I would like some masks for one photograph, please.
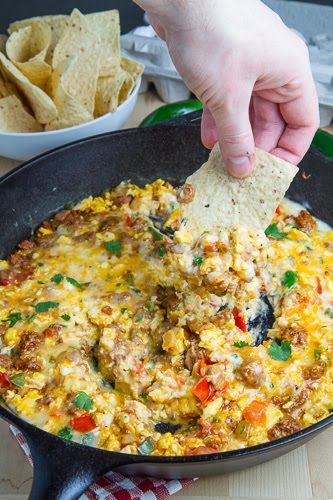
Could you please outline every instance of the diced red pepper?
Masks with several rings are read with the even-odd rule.
[[[213,391],[211,383],[205,378],[203,378],[198,381],[198,383],[193,387],[192,391],[199,400],[203,403],[208,400],[211,396]]]
[[[318,294],[322,294],[323,290],[320,279],[319,278],[318,276],[316,279],[317,286],[316,284],[316,290]]]
[[[279,206],[278,206],[275,211],[276,215],[279,216],[281,215],[281,211]]]
[[[86,433],[96,428],[96,425],[91,415],[89,414],[84,414],[80,416],[73,418],[70,422],[71,427],[75,430],[82,433]]]
[[[236,307],[234,307],[232,312],[234,317],[235,323],[238,328],[244,332],[247,332],[247,327],[246,322],[244,318],[239,312],[238,308]]]
[[[1,372],[0,375],[0,387],[3,388],[9,388],[11,385],[10,379],[6,373]]]
[[[251,404],[244,409],[243,414],[243,418],[249,423],[253,425],[264,425],[266,422],[266,404],[262,402],[254,400]]]

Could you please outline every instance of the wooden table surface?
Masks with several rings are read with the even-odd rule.
[[[212,478],[200,479],[174,496],[176,498],[191,499],[196,498],[248,500],[259,499],[291,500],[296,499],[306,500],[310,499],[323,500],[333,499],[333,464],[331,450],[333,443],[333,426],[305,445],[282,457],[258,466],[240,472]],[[4,422],[0,420],[0,500],[11,500],[26,499],[31,486],[32,470],[17,443],[10,433],[8,427]],[[135,110],[126,127],[137,126],[148,113],[163,103],[152,91],[139,96]],[[0,176],[20,163],[0,157]],[[333,133],[333,126],[326,128]]]

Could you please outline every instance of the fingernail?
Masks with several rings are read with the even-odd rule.
[[[226,161],[227,167],[232,176],[239,177],[244,177],[249,176],[252,170],[252,166],[254,155],[245,156],[229,158]]]

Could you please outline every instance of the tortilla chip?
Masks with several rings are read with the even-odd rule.
[[[47,123],[55,118],[58,113],[55,105],[47,94],[38,87],[34,85],[17,69],[13,63],[7,59],[5,55],[0,52],[0,70],[4,78],[12,82],[26,98],[32,109],[37,120],[42,124]]]
[[[98,79],[97,85],[97,89],[95,99],[95,105],[94,116],[98,117],[105,114],[109,112],[113,112],[117,109],[119,100],[119,96],[125,81],[127,77],[127,73],[119,69],[118,73],[113,76],[109,77],[103,77]]]
[[[55,49],[53,57],[53,63],[56,67],[65,60],[72,60],[63,79],[63,86],[67,93],[84,106],[87,111],[92,115],[94,111],[95,98],[100,61],[99,47],[100,45],[99,38],[95,34],[91,32],[84,16],[75,8],[71,15],[70,24],[59,41]]]
[[[1,132],[39,132],[43,130],[42,126],[25,110],[20,100],[15,95],[11,95],[0,99],[0,128]]]
[[[250,177],[243,179],[237,179],[231,176],[227,171],[221,156],[218,144],[216,144],[211,152],[208,160],[201,168],[188,178],[186,182],[192,184],[195,189],[195,195],[193,201],[182,206],[182,214],[184,218],[183,227],[197,239],[205,231],[220,232],[233,226],[239,224],[255,231],[265,230],[272,220],[276,208],[283,198],[292,180],[298,171],[297,167],[261,150],[256,149],[256,160],[253,173]]]
[[[133,90],[138,80],[141,76],[144,70],[144,65],[137,61],[121,56],[121,67],[126,73],[126,78],[124,82],[120,92],[118,101],[118,105],[122,104],[129,96]]]
[[[120,66],[120,27],[119,14],[118,10],[112,10],[108,11],[100,12],[85,15],[85,18],[89,26],[90,30],[98,36],[100,40],[100,52],[101,56],[99,76],[110,76],[113,72],[117,71]]]
[[[47,124],[46,123],[45,130],[52,130],[66,128],[81,124],[89,121],[93,119],[93,116],[83,107],[81,103],[68,93],[66,89],[66,79],[67,73],[73,61],[64,61],[52,74],[51,81],[52,95],[58,111],[58,116]]]
[[[43,22],[50,26],[51,32],[51,38],[50,42],[45,59],[45,62],[51,65],[52,60],[53,56],[53,52],[56,45],[66,29],[68,25],[69,21],[69,16],[65,15],[49,15],[47,16],[40,16],[22,20],[10,24],[8,31],[10,34],[19,29],[23,28],[27,26],[31,26],[34,22],[39,21]]]
[[[8,39],[8,37],[6,35],[2,34],[0,34],[0,52],[4,53],[5,55],[6,47],[6,43]]]
[[[7,42],[6,47],[7,56],[15,65],[33,84],[43,88],[51,74],[51,67],[44,61],[51,39],[51,31],[50,26],[45,23],[39,21],[35,21],[30,25],[13,32],[10,36]]]

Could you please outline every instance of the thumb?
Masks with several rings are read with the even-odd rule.
[[[222,102],[210,110],[216,123],[218,140],[222,156],[226,164],[229,173],[235,177],[246,177],[250,175],[253,169],[255,148],[254,139],[249,116],[249,110],[251,95],[251,91],[238,93],[235,89],[232,96],[225,96]]]

